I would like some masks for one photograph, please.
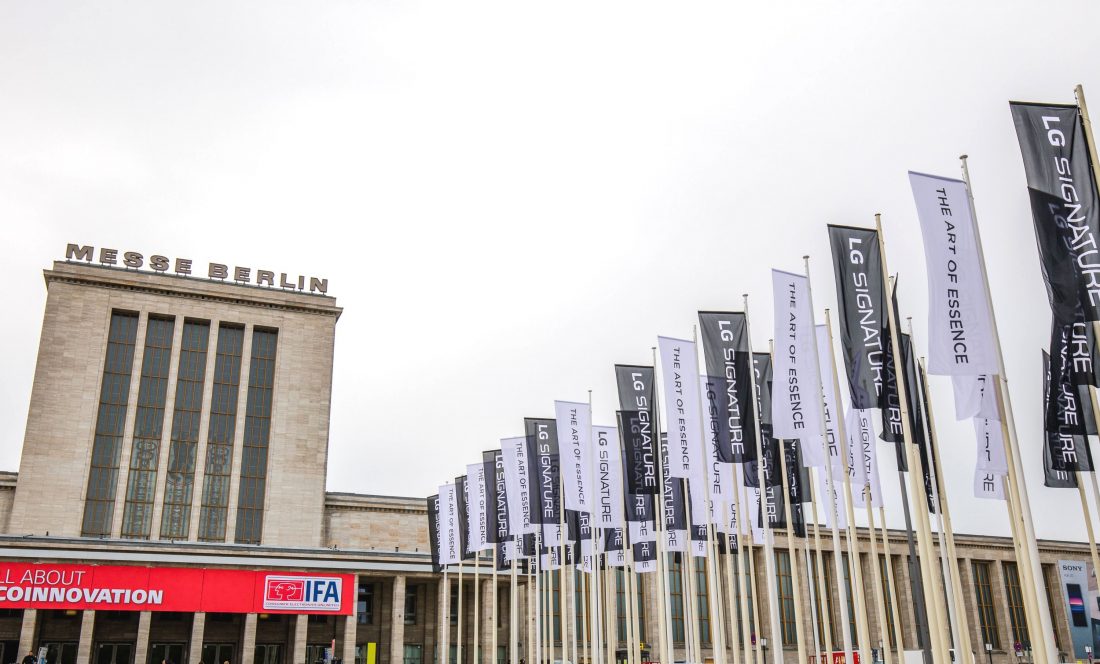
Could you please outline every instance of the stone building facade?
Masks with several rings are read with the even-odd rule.
[[[313,664],[328,655],[347,664],[427,664],[441,661],[443,642],[456,662],[458,631],[462,625],[462,664],[498,664],[507,661],[511,609],[522,627],[515,638],[524,659],[533,663],[535,587],[521,576],[514,608],[507,571],[496,578],[499,625],[492,622],[493,582],[489,565],[464,567],[460,609],[457,575],[431,572],[425,499],[328,492],[325,487],[335,330],[341,311],[329,295],[308,291],[286,277],[264,286],[226,276],[197,278],[162,270],[126,269],[103,259],[113,250],[73,251],[45,271],[46,305],[19,472],[0,473],[0,664],[17,661],[30,650],[46,649],[48,664]],[[26,564],[158,571],[195,570],[351,577],[339,615],[324,612],[124,610],[60,604],[31,608],[11,601],[10,571]],[[973,644],[992,643],[994,663],[1015,662],[1012,644],[1024,639],[1015,600],[1013,549],[1007,538],[958,536],[958,549]],[[1074,655],[1056,567],[1062,560],[1089,561],[1087,547],[1072,542],[1041,542],[1040,547],[1060,651]],[[894,531],[889,545],[904,649],[917,648],[904,536]],[[786,589],[780,614],[784,634],[793,634],[789,568],[798,567],[808,635],[811,598],[799,545],[792,560],[779,533],[779,586]],[[665,608],[650,575],[640,575],[642,640],[656,659],[657,615]],[[683,585],[674,579],[672,601],[678,660],[683,658]],[[621,577],[614,590],[616,649],[627,648]],[[767,588],[763,552],[757,549],[752,564],[759,595]],[[839,630],[837,585],[833,579],[825,606]],[[769,610],[757,608],[755,634],[770,635]],[[726,643],[738,643],[740,631],[728,619]],[[869,625],[875,645],[881,632],[874,612]],[[793,643],[784,638],[785,660],[797,659]],[[871,564],[864,560],[865,585],[872,587]],[[478,653],[474,653],[474,615],[478,615]],[[714,657],[704,633],[703,656]],[[555,621],[560,618],[556,600],[549,603]]]

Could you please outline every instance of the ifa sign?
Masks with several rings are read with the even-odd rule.
[[[340,612],[342,606],[342,578],[331,576],[285,576],[267,575],[264,582],[263,609],[268,610],[320,611]]]

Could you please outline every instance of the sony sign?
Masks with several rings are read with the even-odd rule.
[[[66,248],[65,261],[83,261],[89,263],[97,262],[102,265],[139,269],[146,267],[154,272],[163,273],[170,272],[180,276],[193,276],[193,260],[186,258],[177,258],[173,259],[160,255],[152,255],[147,258],[141,253],[130,251],[121,252],[117,249],[100,247],[97,253],[94,247],[69,243]],[[231,278],[235,283],[274,287],[291,290],[306,291],[306,276],[288,277],[288,273],[278,273],[278,283],[276,283],[276,272],[262,269],[254,270],[250,267],[234,266],[212,262],[208,264],[207,275],[208,279],[224,281]],[[327,294],[328,286],[327,278],[310,277],[308,285],[310,293]]]

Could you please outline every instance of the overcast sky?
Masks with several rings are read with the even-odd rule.
[[[764,349],[771,334],[770,267],[799,271],[809,253],[817,311],[836,305],[825,223],[870,224],[883,212],[890,270],[901,273],[901,308],[914,318],[918,347],[925,350],[926,293],[923,251],[906,170],[959,176],[958,154],[968,153],[1038,535],[1082,539],[1081,511],[1075,492],[1043,489],[1040,456],[1040,350],[1049,340],[1049,314],[1031,226],[1021,159],[1007,105],[1009,99],[1071,103],[1074,84],[1083,83],[1100,116],[1100,4],[1034,3],[772,3],[379,2],[3,3],[0,7],[0,218],[4,232],[4,323],[0,329],[0,469],[18,469],[45,296],[41,273],[72,242],[326,277],[344,311],[337,328],[329,467],[329,490],[425,496],[503,438],[521,433],[523,416],[552,416],[553,399],[585,400],[591,388],[596,422],[612,423],[614,362],[648,363],[657,334],[689,337],[698,309],[738,309],[749,292],[755,346]],[[956,530],[1007,535],[1003,504],[970,499],[975,450],[971,424],[954,422],[949,379],[931,379]],[[885,485],[892,521],[899,526],[896,480]],[[879,461],[892,479],[892,458],[882,446]]]

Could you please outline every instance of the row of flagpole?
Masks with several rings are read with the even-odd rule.
[[[652,573],[646,592],[656,592],[655,639],[661,661],[675,662],[675,643],[682,642],[686,660],[703,662],[706,623],[715,664],[765,664],[760,610],[766,607],[773,662],[780,664],[788,638],[782,627],[775,529],[784,528],[798,661],[833,651],[836,620],[845,661],[872,661],[870,615],[875,614],[883,663],[904,662],[901,610],[881,495],[870,409],[881,411],[883,436],[895,444],[905,518],[917,643],[927,662],[975,661],[927,374],[952,376],[957,408],[975,386],[980,404],[991,382],[993,410],[968,412],[980,437],[974,495],[1004,500],[1017,561],[1025,620],[1037,664],[1054,664],[1058,657],[1024,470],[965,154],[961,180],[909,173],[924,235],[930,282],[929,360],[917,359],[912,327],[902,333],[880,214],[873,229],[830,226],[850,404],[845,416],[830,311],[816,324],[808,256],[801,275],[773,270],[776,352],[764,354],[769,367],[782,364],[786,383],[777,395],[761,375],[751,345],[747,294],[740,313],[700,312],[707,373],[699,376],[697,327],[690,341],[660,337],[649,367],[616,365],[620,404],[618,427],[592,427],[591,402],[555,402],[555,419],[527,419],[525,437],[509,439],[429,500],[434,561],[443,572],[457,563],[459,607],[463,607],[463,560],[474,557],[474,602],[478,603],[482,551],[492,551],[492,652],[497,657],[497,569],[510,569],[508,662],[520,664],[519,568],[524,563],[529,631],[526,655],[540,662],[612,661],[622,640],[628,664],[642,664],[641,579]],[[1067,325],[1066,307],[1085,311],[1075,320],[1100,338],[1100,311],[1049,285],[1059,275],[1083,290],[1098,279],[1073,242],[1044,243],[1043,233],[1100,239],[1095,145],[1080,85],[1071,132],[1081,131],[1089,157],[1083,171],[1058,115],[1042,115],[1067,107],[1012,104],[1033,197],[1044,192],[1034,163],[1053,154],[1064,184],[1059,185],[1071,231],[1052,230],[1033,204],[1056,328]],[[1044,460],[1048,486],[1072,486],[1078,489],[1094,570],[1100,563],[1084,482],[1088,474],[1098,508],[1100,494],[1085,435],[1069,428],[1062,401],[1083,398],[1068,393],[1065,342],[1056,356],[1053,335],[1044,401]],[[872,584],[866,589],[856,502],[865,509]],[[820,503],[831,538],[832,584],[828,578],[817,513]],[[1087,172],[1093,207],[1082,211],[1080,187],[1071,178]],[[767,603],[756,592],[756,546],[761,547]],[[797,536],[805,502],[811,506],[813,532]],[[1051,268],[1049,255],[1060,247],[1077,260]],[[811,635],[806,635],[800,575],[805,575]],[[1100,430],[1096,393],[1086,385],[1095,429]],[[669,423],[667,444],[661,438],[661,393]],[[620,440],[597,449],[593,442],[600,432]],[[474,652],[478,654],[480,605],[474,611]],[[462,610],[456,628],[458,661],[462,660]],[[840,615],[831,612],[831,585],[835,587]],[[951,286],[936,282],[946,265]],[[877,554],[880,536],[886,569]],[[672,613],[677,587],[680,611]],[[449,653],[446,629],[440,646]],[[1076,186],[1071,200],[1064,183]]]

